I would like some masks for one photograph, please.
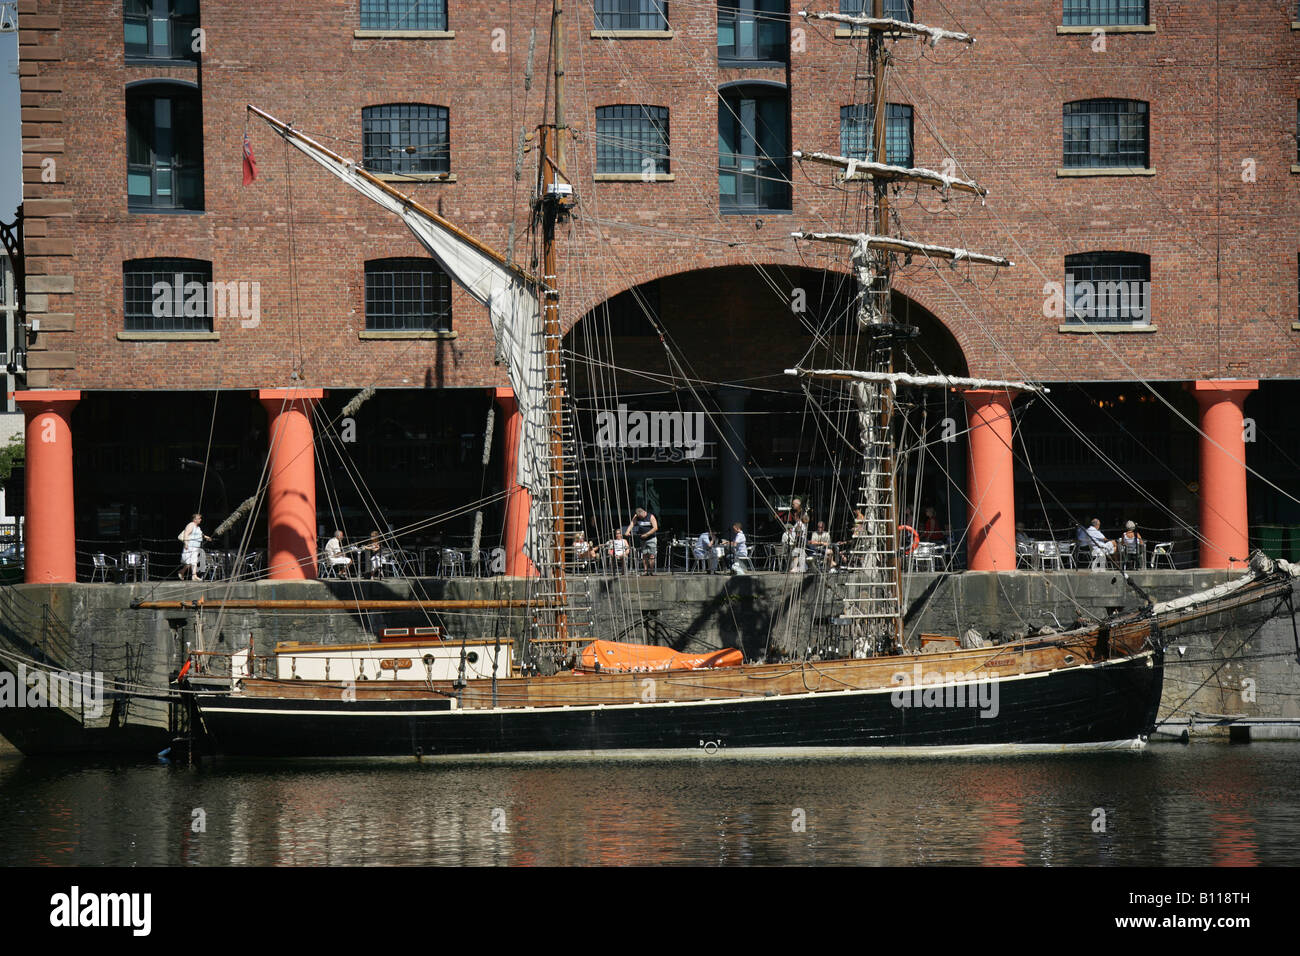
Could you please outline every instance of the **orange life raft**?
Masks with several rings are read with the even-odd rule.
[[[606,672],[623,673],[705,669],[738,666],[744,662],[741,650],[729,649],[699,653],[682,653],[664,647],[595,640],[582,649],[575,673],[593,673]]]

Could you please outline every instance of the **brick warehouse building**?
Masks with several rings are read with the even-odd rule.
[[[19,0],[27,343],[16,395],[27,416],[28,580],[72,580],[92,551],[144,546],[163,553],[196,506],[219,519],[255,490],[268,454],[283,497],[299,499],[297,544],[282,547],[271,576],[314,575],[315,535],[346,522],[349,538],[445,512],[504,487],[512,401],[484,310],[445,281],[403,225],[289,149],[244,110],[253,103],[396,182],[398,188],[524,264],[536,253],[527,226],[537,153],[520,153],[520,134],[543,119],[550,4],[424,0],[337,0],[249,5],[211,0]],[[944,466],[969,482],[954,495],[924,482],[915,499],[937,504],[953,528],[996,525],[1003,546],[970,565],[1011,567],[1013,514],[979,512],[979,503],[1012,494],[1031,529],[1102,515],[1111,534],[1130,515],[1150,529],[1190,521],[1205,540],[1181,532],[1189,560],[1216,567],[1244,554],[1248,534],[1276,548],[1300,518],[1295,502],[1298,256],[1300,15],[1293,0],[1195,4],[1136,0],[888,0],[889,12],[976,35],[976,45],[897,43],[888,96],[890,161],[957,170],[989,188],[987,203],[909,194],[894,203],[904,236],[1009,256],[1017,266],[1001,273],[900,262],[894,302],[923,332],[911,354],[918,367],[1054,383],[1054,405],[1003,396],[942,400],[929,423],[958,418],[971,436],[944,447]],[[600,534],[653,484],[667,525],[684,534],[707,522],[761,524],[774,500],[822,488],[844,463],[827,459],[801,425],[798,387],[782,376],[848,308],[844,250],[795,242],[794,229],[852,229],[857,187],[789,156],[793,149],[863,153],[865,43],[842,26],[787,17],[788,3],[583,0],[566,9],[568,169],[580,202],[562,242],[560,288],[581,418],[602,381],[641,408],[699,408],[722,415],[699,461],[634,461],[618,488],[593,479],[592,520]],[[1067,278],[1134,281],[1143,302],[1129,311],[1075,299],[1053,309],[1049,285]],[[152,283],[178,274],[187,282],[235,283],[226,302],[157,316]],[[653,314],[701,384],[684,398],[663,377],[676,370],[644,312]],[[365,386],[378,390],[356,413],[350,446],[320,433]],[[491,467],[480,467],[484,421],[497,403]],[[245,134],[258,160],[255,182],[240,179]],[[509,503],[488,515],[490,535],[520,514]],[[1023,457],[996,436],[1014,415]],[[604,362],[635,369],[604,382]],[[1080,433],[1119,467],[1107,470]],[[468,533],[467,513],[447,533]]]

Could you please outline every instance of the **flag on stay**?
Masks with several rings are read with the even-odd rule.
[[[245,132],[243,140],[243,185],[247,186],[255,180],[257,175],[257,168],[247,132]]]

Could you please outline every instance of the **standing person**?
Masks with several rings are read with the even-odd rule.
[[[657,558],[657,539],[658,525],[656,516],[649,514],[645,508],[638,506],[626,532],[631,538],[634,546],[641,557],[643,571],[647,574],[653,574]]]
[[[706,530],[699,535],[693,547],[693,554],[697,565],[702,565],[707,561],[710,574],[718,572],[718,558],[715,550],[716,538],[712,530]]]
[[[1101,523],[1099,518],[1094,518],[1086,530],[1091,547],[1092,561],[1089,568],[1105,570],[1106,556],[1115,553],[1115,542],[1107,539],[1101,529]]]
[[[928,542],[939,543],[944,540],[943,530],[938,523],[936,509],[932,506],[926,506],[923,510],[924,519],[920,531],[922,540]]]
[[[367,559],[367,569],[366,576],[372,578],[379,575],[382,570],[382,544],[378,531],[372,531],[369,541],[365,544],[360,546],[361,550],[368,552]]]
[[[213,540],[208,536],[204,535],[201,530],[202,515],[196,512],[177,539],[183,543],[183,548],[181,558],[183,566],[179,575],[180,580],[185,580],[185,567],[189,567],[193,580],[199,580],[198,566],[202,550],[203,542]]]
[[[732,547],[734,557],[732,571],[739,576],[747,573],[747,569],[752,570],[750,567],[747,543],[741,524],[738,522],[733,525],[733,534]]]

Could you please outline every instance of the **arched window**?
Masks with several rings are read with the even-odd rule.
[[[718,115],[719,131],[719,175],[720,205],[723,212],[746,213],[765,211],[788,211],[791,207],[789,127],[789,97],[786,88],[778,84],[743,83],[723,87],[720,91]]]
[[[123,265],[124,331],[161,332],[213,332],[212,265],[210,261],[184,258],[148,258],[125,261]]]
[[[1144,254],[1120,252],[1091,252],[1065,256],[1065,316],[1067,324],[1150,324],[1150,257]]]
[[[387,258],[367,261],[365,265],[365,296],[366,330],[371,331],[451,331],[451,283],[448,275],[430,258]]]
[[[1066,103],[1063,108],[1064,154],[1063,165],[1067,168],[1145,168],[1149,166],[1148,104],[1142,101],[1119,99],[1093,99]]]
[[[203,210],[204,206],[202,113],[197,87],[179,82],[150,82],[130,85],[126,92],[126,105],[128,160],[128,206],[131,211]]]
[[[446,107],[420,104],[387,104],[362,108],[364,163],[370,172],[392,174],[432,174],[449,172],[449,112]]]

